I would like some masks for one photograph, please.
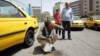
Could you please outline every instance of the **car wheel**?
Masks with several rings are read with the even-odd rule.
[[[96,23],[94,26],[95,31],[96,30],[98,30],[98,25]]]
[[[85,29],[84,28],[80,28],[81,31]]]
[[[25,47],[29,47],[33,45],[34,41],[34,32],[32,30],[28,30],[25,36],[24,45]]]
[[[84,24],[85,28],[88,28],[85,22]]]

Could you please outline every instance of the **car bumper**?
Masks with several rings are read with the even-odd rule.
[[[78,25],[75,24],[71,25],[71,28],[84,28],[84,25]]]
[[[35,32],[34,30],[35,34],[37,32],[39,27],[37,26],[38,27],[34,27],[34,28]]]

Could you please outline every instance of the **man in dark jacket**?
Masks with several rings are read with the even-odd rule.
[[[53,45],[57,39],[58,38],[57,35],[54,34],[53,31],[54,28],[57,28],[64,29],[60,26],[55,24],[48,20],[42,25],[42,28],[41,26],[40,31],[37,38],[38,42],[40,43],[42,48],[45,48],[43,47],[47,44],[46,43],[52,44]]]

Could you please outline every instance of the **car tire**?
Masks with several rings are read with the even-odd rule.
[[[25,36],[24,42],[24,46],[27,47],[29,47],[33,45],[34,41],[34,32],[32,30],[28,30]]]
[[[85,28],[88,28],[85,22],[84,24]]]
[[[98,30],[98,25],[96,23],[94,26],[95,31],[96,30]]]
[[[85,29],[84,28],[80,28],[81,31]]]

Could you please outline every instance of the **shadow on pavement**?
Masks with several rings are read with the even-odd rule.
[[[35,47],[35,48],[33,52],[34,55],[37,55],[42,54],[48,56],[70,56],[66,54],[68,53],[66,53],[62,50],[57,50],[50,52],[47,53],[43,52],[43,51],[40,46],[39,46]]]
[[[50,53],[47,54],[47,56],[70,56],[66,54],[68,53],[63,52],[65,51],[63,50],[57,50],[55,51],[54,51]]]
[[[60,38],[60,39],[57,40],[67,40],[69,39],[65,39]]]
[[[41,46],[38,46],[34,48],[33,54],[35,55],[44,54],[43,49],[42,51]]]
[[[14,54],[21,50],[22,48],[23,50],[23,45],[21,44],[17,44],[19,45],[16,45],[5,50],[1,52],[0,51],[0,56],[13,56],[13,54]]]
[[[93,28],[86,28],[86,29],[95,31],[100,32],[100,28],[96,30]]]

